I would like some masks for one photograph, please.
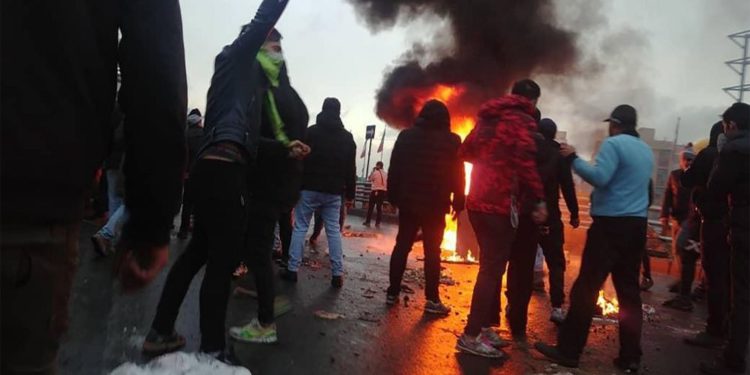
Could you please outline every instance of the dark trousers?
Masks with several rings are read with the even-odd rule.
[[[730,236],[731,246],[731,266],[732,304],[730,318],[729,341],[725,351],[725,358],[729,367],[736,370],[744,371],[746,367],[746,359],[750,334],[750,284],[749,280],[750,266],[750,233],[746,227],[742,228],[732,227]]]
[[[185,180],[184,185],[182,200],[181,218],[181,222],[179,232],[189,232],[193,211],[194,206],[191,188],[191,182],[189,178]]]
[[[684,298],[690,298],[692,291],[692,287],[695,277],[697,262],[700,258],[700,254],[699,249],[693,250],[688,248],[691,240],[695,241],[699,240],[700,228],[701,224],[697,214],[692,214],[688,219],[684,220],[680,226],[677,237],[673,239],[676,250],[680,258],[681,269],[680,280],[680,295]]]
[[[564,304],[564,276],[566,268],[566,261],[563,249],[564,239],[564,231],[562,221],[558,219],[550,222],[548,233],[540,235],[539,243],[542,247],[549,273],[550,296],[552,307],[559,308]]]
[[[512,227],[509,215],[491,214],[474,211],[469,211],[469,218],[476,235],[480,249],[479,270],[473,292],[470,311],[464,332],[468,335],[475,336],[479,334],[481,329],[493,325],[499,318],[499,296],[503,275],[510,256],[512,244],[516,237],[516,230]],[[533,259],[532,261],[532,275],[533,273]]]
[[[368,211],[366,219],[366,223],[370,223],[372,217],[373,211],[375,208],[377,212],[376,219],[376,225],[380,225],[382,218],[382,209],[385,198],[386,192],[381,190],[372,190],[369,199],[368,207]]]
[[[257,201],[252,200],[248,211],[247,230],[247,240],[245,244],[245,262],[255,281],[258,297],[258,321],[265,325],[274,323],[274,305],[275,293],[273,259],[273,250],[275,226],[279,221],[280,213],[278,209],[261,202],[261,198]]]
[[[525,336],[528,317],[528,306],[533,291],[534,267],[539,239],[539,225],[535,224],[529,216],[523,215],[519,219],[519,225],[516,231],[516,235],[511,243],[511,248],[508,267],[507,288],[506,294],[508,307],[508,316],[511,333],[515,336],[521,337]],[[498,292],[503,285],[498,284]],[[499,317],[501,309],[496,310]],[[499,298],[497,302],[499,308]]]
[[[279,224],[279,234],[282,250],[282,259],[287,262],[289,258],[289,250],[291,242],[292,230],[292,210],[287,211],[283,212],[279,215],[278,226]]]
[[[68,303],[77,266],[78,254],[79,227],[77,223],[66,225],[45,225],[13,226],[4,224],[2,229],[0,251],[2,258],[2,354],[0,358],[0,374],[54,374],[56,369],[57,355],[63,334],[67,331],[69,314]]]
[[[440,301],[438,290],[439,286],[441,263],[441,243],[445,226],[445,214],[440,212],[430,213],[412,213],[402,209],[399,213],[399,228],[394,249],[390,261],[390,285],[387,292],[390,295],[399,295],[402,279],[407,263],[408,255],[412,248],[417,232],[421,227],[423,234],[425,282],[426,286],[425,291],[426,299],[435,302]]]
[[[651,266],[650,255],[648,254],[648,250],[645,246],[643,250],[642,261],[642,273],[643,277],[650,279],[652,279]]]
[[[193,278],[205,264],[206,268],[200,291],[200,312],[201,350],[208,352],[223,350],[225,346],[225,323],[232,273],[238,264],[244,243],[246,226],[246,167],[240,164],[211,160],[198,160],[193,170],[192,179],[195,196],[195,222],[193,235],[186,249],[179,257],[170,270],[158,306],[152,328],[160,334],[169,334],[173,332],[176,319],[181,305]]]
[[[314,227],[313,232],[311,236],[311,240],[317,240],[324,227],[324,222],[322,218],[321,210],[316,210],[314,217]],[[339,222],[341,230],[343,231],[345,226],[345,222],[347,214],[347,209],[345,199],[346,198],[342,197],[342,203],[340,213]]]
[[[582,257],[579,275],[572,288],[570,296],[570,310],[565,321],[560,328],[558,338],[558,348],[562,354],[570,358],[579,358],[585,346],[593,316],[596,310],[596,303],[599,292],[610,273],[616,291],[620,306],[619,320],[620,358],[626,361],[640,361],[641,354],[642,309],[638,278],[643,249],[645,248],[647,222],[646,218],[628,217],[594,217],[592,225],[588,231],[587,240]]]
[[[702,264],[707,285],[707,294],[708,314],[706,332],[711,335],[718,337],[723,337],[727,334],[730,300],[731,273],[730,268],[730,247],[728,241],[728,231],[727,223],[723,220],[703,220],[701,231],[702,251]]]

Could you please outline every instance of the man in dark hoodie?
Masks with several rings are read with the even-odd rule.
[[[327,234],[332,273],[331,285],[335,288],[341,288],[343,284],[343,254],[339,220],[342,193],[348,202],[354,200],[356,179],[356,145],[351,134],[345,129],[340,117],[341,104],[336,98],[327,98],[324,102],[322,111],[317,117],[316,125],[309,127],[305,140],[312,150],[304,165],[301,198],[294,211],[294,223],[288,268],[281,271],[281,278],[291,282],[297,282],[297,273],[301,264],[305,239],[314,211],[320,210]]]
[[[697,154],[693,162],[681,177],[680,181],[685,188],[692,189],[692,199],[701,217],[701,232],[702,264],[705,274],[707,289],[708,315],[706,329],[693,337],[686,338],[685,342],[691,345],[706,347],[717,347],[724,344],[727,331],[730,295],[730,248],[727,239],[729,233],[727,222],[728,207],[726,199],[709,194],[707,187],[709,177],[719,153],[718,141],[723,135],[723,122],[717,122],[711,129],[708,146]]]
[[[731,277],[732,298],[729,337],[729,341],[724,352],[723,361],[713,364],[701,364],[702,373],[713,375],[734,374],[746,374],[748,345],[750,338],[750,208],[750,105],[743,103],[736,103],[723,113],[723,122],[727,143],[721,148],[716,165],[708,182],[708,193],[728,200],[730,209]]]
[[[117,66],[122,70],[122,86],[117,97],[124,115],[125,147],[128,158],[124,165],[126,199],[125,204],[130,213],[118,245],[118,272],[125,292],[140,288],[155,278],[167,263],[170,223],[179,208],[179,194],[184,163],[184,129],[187,95],[182,28],[179,3],[175,0],[128,2],[100,0],[88,2],[22,1],[3,1],[1,14],[2,56],[0,87],[2,94],[0,149],[0,229],[2,333],[0,374],[55,373],[61,339],[68,326],[68,304],[75,276],[84,203],[95,172],[107,155],[113,128],[110,121],[117,92]]]
[[[246,253],[246,264],[255,281],[258,295],[258,316],[247,325],[229,329],[230,336],[239,341],[255,343],[272,343],[277,341],[274,309],[275,291],[274,287],[273,250],[276,226],[283,214],[290,212],[298,201],[302,175],[303,159],[309,154],[310,148],[303,143],[309,119],[307,108],[291,84],[281,46],[282,35],[275,29],[270,33],[258,54],[254,71],[260,84],[256,102],[260,105],[257,109],[261,115],[260,138],[264,146],[259,149],[257,161],[248,174],[248,184],[250,195],[247,226]],[[294,142],[299,142],[303,150],[297,155],[287,153],[288,147]]]
[[[188,161],[185,176],[182,200],[181,222],[177,237],[181,239],[186,239],[191,228],[191,220],[193,212],[193,200],[190,182],[190,173],[197,158],[201,147],[202,147],[204,138],[203,118],[199,109],[195,108],[188,114],[186,138],[187,142],[187,157]]]
[[[194,277],[202,267],[206,266],[201,288],[200,302],[201,351],[221,359],[225,357],[225,321],[232,273],[239,262],[245,242],[248,194],[248,166],[255,162],[261,150],[271,148],[282,154],[297,158],[304,150],[301,142],[291,142],[284,147],[261,139],[260,111],[255,111],[253,104],[263,101],[257,96],[261,83],[256,73],[256,57],[265,40],[287,5],[288,0],[264,0],[251,23],[243,28],[241,34],[216,57],[214,73],[208,95],[205,123],[206,139],[191,173],[191,183],[193,188],[195,225],[190,243],[171,268],[164,286],[152,327],[143,345],[143,350],[148,356],[178,350],[185,345],[185,338],[177,333],[174,326],[180,307]]]
[[[553,163],[554,167],[551,174],[542,177],[549,218],[543,227],[542,234],[539,241],[544,253],[549,272],[550,296],[552,307],[551,321],[561,324],[565,317],[562,307],[564,302],[564,274],[566,266],[565,256],[563,251],[564,237],[564,231],[559,204],[560,190],[570,213],[570,225],[576,229],[580,224],[579,211],[570,163],[559,155],[560,145],[555,139],[557,131],[557,126],[553,120],[546,118],[539,122],[539,131],[544,137],[543,147],[553,150]]]
[[[423,235],[425,263],[424,263],[426,284],[425,291],[426,297],[425,312],[440,315],[447,315],[452,310],[441,302],[439,294],[441,243],[445,226],[445,215],[452,211],[454,220],[464,208],[464,183],[465,179],[463,163],[458,157],[458,151],[461,144],[460,137],[450,131],[451,122],[447,107],[441,101],[431,100],[425,104],[412,128],[403,131],[399,134],[391,156],[389,184],[389,201],[399,208],[399,229],[390,263],[390,285],[387,291],[386,302],[389,305],[397,304],[408,256],[420,227]]]

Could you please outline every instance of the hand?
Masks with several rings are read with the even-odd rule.
[[[303,160],[305,158],[310,154],[311,150],[309,146],[302,142],[298,140],[294,140],[287,145],[289,149],[289,157],[299,160]]]
[[[577,217],[570,219],[570,224],[572,228],[577,229],[580,225],[580,219]]]
[[[533,212],[531,213],[531,217],[534,223],[537,224],[542,224],[546,222],[548,218],[548,212],[546,206],[546,204],[542,203],[537,205]]]
[[[458,210],[452,210],[452,219],[453,221],[457,221],[462,211]]]
[[[153,247],[137,253],[132,250],[123,249],[115,263],[115,271],[121,282],[121,287],[125,293],[132,293],[146,286],[157,277],[163,268],[167,265],[169,257],[168,244],[163,246]]]
[[[565,144],[561,144],[560,149],[560,153],[563,157],[567,157],[575,153],[576,153],[576,148],[572,146],[564,143]]]

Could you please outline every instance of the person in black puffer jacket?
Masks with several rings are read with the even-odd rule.
[[[392,305],[397,303],[408,256],[420,227],[423,233],[425,258],[426,298],[425,312],[443,315],[450,313],[450,308],[442,304],[438,290],[440,275],[440,247],[445,227],[445,214],[454,211],[454,218],[464,209],[465,197],[464,187],[465,177],[463,164],[457,155],[461,142],[459,136],[450,131],[450,115],[447,108],[442,102],[431,100],[425,104],[412,128],[403,131],[399,134],[392,153],[390,165],[389,202],[399,208],[399,230],[390,262],[390,285],[387,291],[387,304]]]
[[[324,101],[322,111],[317,117],[317,124],[309,127],[305,142],[312,150],[304,165],[304,169],[301,198],[294,211],[294,226],[289,253],[288,269],[282,271],[282,279],[293,282],[297,282],[297,272],[301,264],[305,238],[311,218],[316,210],[320,211],[324,222],[328,241],[332,275],[332,286],[339,289],[343,284],[343,257],[339,219],[343,193],[348,202],[354,199],[356,176],[356,145],[351,134],[345,129],[340,117],[340,102],[334,98],[329,98]]]

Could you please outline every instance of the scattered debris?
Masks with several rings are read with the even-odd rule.
[[[401,290],[403,293],[410,294],[415,294],[415,291],[409,286],[405,284],[402,284],[401,286]]]
[[[316,260],[312,259],[303,259],[302,265],[311,269],[316,270],[321,268],[322,267],[321,263]]]
[[[408,307],[408,302],[409,304],[410,299],[408,295],[405,295],[403,299],[404,307]]]
[[[368,322],[375,323],[379,323],[381,319],[366,311],[362,312],[358,318],[358,320]]]
[[[344,319],[345,315],[339,313],[324,311],[326,310],[318,310],[314,312],[314,315],[319,318],[326,320],[331,320]]]
[[[364,292],[362,296],[365,298],[370,299],[374,298],[377,293],[378,295],[378,292],[369,288],[367,288]]]
[[[379,234],[370,232],[350,231],[344,231],[342,234],[343,237],[350,238],[377,238]]]

